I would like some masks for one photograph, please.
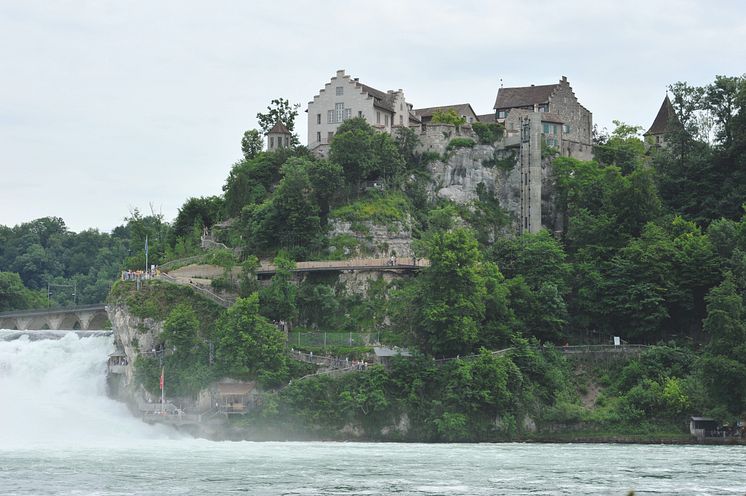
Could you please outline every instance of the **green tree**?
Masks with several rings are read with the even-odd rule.
[[[249,160],[254,158],[263,150],[264,142],[262,135],[257,129],[252,129],[244,132],[241,142],[241,148],[245,159]]]
[[[613,120],[615,127],[610,136],[603,136],[594,147],[594,158],[600,163],[604,165],[614,165],[619,167],[623,174],[628,174],[642,165],[645,154],[645,146],[640,136],[643,128],[640,126],[635,126],[629,125],[617,120]]]
[[[297,145],[299,141],[297,135],[294,131],[295,120],[298,115],[298,110],[301,104],[291,104],[287,99],[279,98],[271,101],[265,113],[258,112],[256,117],[263,134],[266,135],[277,122],[282,122],[292,134],[291,141],[293,145]]]
[[[161,336],[166,346],[174,350],[174,355],[179,361],[193,362],[197,360],[205,354],[206,349],[205,342],[200,333],[200,322],[195,312],[188,303],[182,303],[177,305],[173,308],[164,322]]]
[[[482,260],[477,243],[472,233],[465,229],[459,228],[452,231],[435,233],[429,241],[428,254],[431,264],[418,278],[418,293],[416,297],[415,308],[417,315],[416,332],[423,349],[427,352],[436,355],[453,356],[470,352],[479,341],[479,326],[485,315],[486,288],[481,266]]]
[[[334,203],[336,198],[340,197],[340,190],[343,185],[343,169],[336,163],[324,160],[320,160],[307,163],[308,176],[318,204],[320,208],[320,217],[325,220],[329,212],[330,208]]]
[[[295,320],[298,315],[297,300],[297,288],[292,279],[292,271],[295,267],[295,263],[291,260],[278,255],[274,261],[276,271],[269,286],[262,288],[259,293],[259,297],[261,302],[261,314],[276,322],[282,321],[291,322]]]
[[[452,109],[445,110],[437,110],[433,113],[431,121],[434,124],[442,123],[445,124],[450,124],[455,126],[459,126],[464,125],[466,121],[465,117],[459,115],[456,111]]]
[[[215,338],[216,342],[215,353],[216,363],[222,374],[241,379],[256,379],[263,373],[281,372],[287,367],[285,355],[285,335],[259,313],[259,295],[255,293],[246,298],[240,298],[219,319],[215,327]]]
[[[41,293],[32,291],[26,288],[17,273],[5,272],[0,272],[0,312],[15,310],[21,310],[29,308],[39,308],[46,305],[46,300]]]

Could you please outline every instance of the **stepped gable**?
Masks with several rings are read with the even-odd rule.
[[[679,122],[674,108],[667,94],[651,126],[644,136],[666,134],[670,129],[670,125],[673,118],[673,122]]]

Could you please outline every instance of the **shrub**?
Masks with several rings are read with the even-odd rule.
[[[456,137],[451,140],[445,149],[449,151],[454,149],[463,148],[473,148],[476,144],[474,140],[470,138],[460,137]]]
[[[472,128],[479,138],[479,143],[484,144],[490,144],[494,143],[502,138],[504,133],[504,127],[497,123],[486,123],[476,122],[472,124]]]

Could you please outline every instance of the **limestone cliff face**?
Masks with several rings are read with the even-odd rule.
[[[514,232],[520,231],[521,199],[521,175],[517,157],[517,147],[506,146],[504,142],[493,145],[476,145],[472,148],[462,148],[447,152],[438,160],[431,162],[428,166],[432,179],[429,192],[432,198],[438,197],[450,200],[458,204],[466,205],[478,198],[478,187],[482,183],[486,191],[495,195],[501,207],[511,214]],[[541,197],[542,201],[542,224],[549,229],[556,229],[563,223],[555,208],[551,159],[542,159]]]
[[[366,221],[354,224],[347,221],[336,219],[331,219],[329,235],[331,239],[336,236],[345,235],[353,237],[358,243],[358,253],[344,253],[348,255],[366,257],[387,257],[393,254],[399,257],[411,257],[413,254],[411,245],[412,239],[411,221],[407,215],[405,221],[392,223],[388,225],[379,225],[370,221]]]
[[[163,323],[153,319],[136,317],[130,313],[125,305],[116,304],[107,306],[107,311],[114,335],[116,345],[124,351],[128,361],[118,391],[121,400],[136,402],[145,392],[135,385],[134,374],[134,363],[137,357],[154,349],[159,336],[163,329]]]

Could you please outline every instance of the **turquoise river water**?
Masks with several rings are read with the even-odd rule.
[[[187,437],[164,427],[150,426],[131,416],[123,406],[105,396],[105,358],[112,348],[111,337],[80,338],[70,333],[59,339],[34,340],[3,330],[0,341],[0,495],[377,495],[381,494],[420,495],[572,494],[625,495],[632,489],[638,495],[746,495],[746,447],[583,444],[423,444],[214,442]]]

